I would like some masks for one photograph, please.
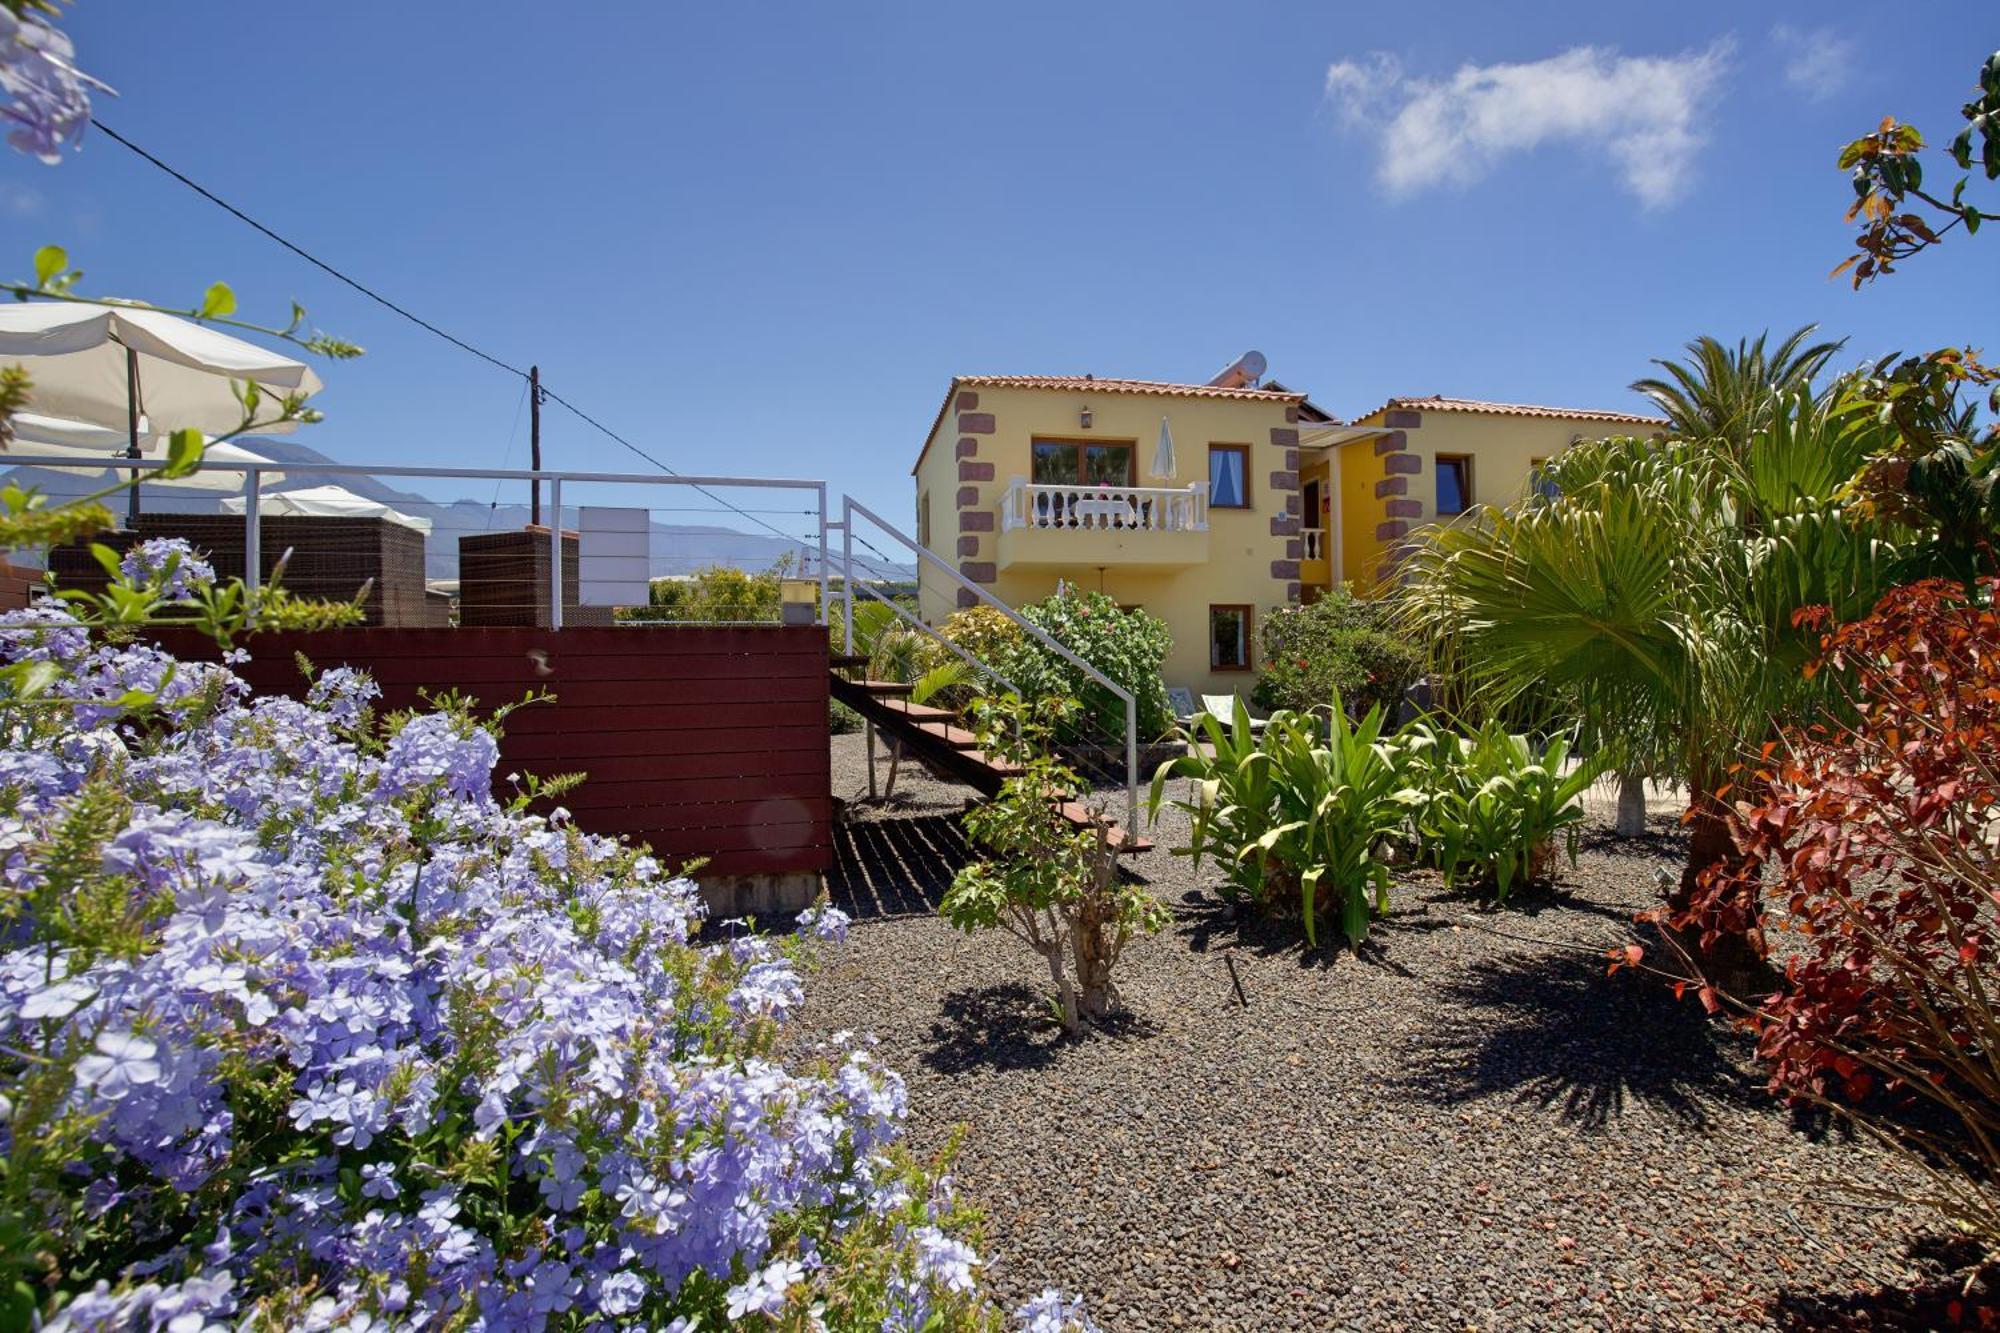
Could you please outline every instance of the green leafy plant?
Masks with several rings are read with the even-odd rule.
[[[1383,735],[1383,709],[1371,706],[1359,721],[1351,721],[1337,699],[1324,721],[1287,711],[1274,714],[1253,740],[1246,706],[1238,699],[1231,728],[1210,716],[1200,718],[1185,755],[1160,766],[1150,789],[1149,808],[1156,818],[1172,778],[1188,778],[1195,785],[1192,799],[1173,803],[1190,815],[1190,845],[1173,851],[1200,860],[1211,855],[1223,866],[1232,888],[1268,910],[1298,909],[1309,946],[1317,947],[1321,899],[1329,899],[1338,911],[1342,934],[1354,947],[1364,943],[1372,916],[1387,910],[1390,872],[1379,853],[1385,840],[1403,829],[1424,797],[1409,786],[1410,757],[1402,742]]]
[[[1057,802],[1083,788],[1078,776],[1053,753],[1050,739],[1076,703],[1060,697],[1023,701],[1011,695],[994,695],[976,704],[976,731],[988,753],[998,753],[1021,767],[993,800],[965,815],[966,832],[988,855],[961,870],[939,906],[942,916],[959,930],[1001,929],[1024,942],[1047,962],[1061,1024],[1071,1034],[1109,1013],[1117,997],[1112,973],[1132,937],[1156,932],[1166,924],[1167,911],[1142,884],[1121,879],[1105,823],[1081,830],[1061,815]]]
[[[1108,595],[1071,590],[1019,608],[1021,616],[1134,696],[1137,720],[1142,741],[1166,734],[1174,723],[1161,671],[1173,640],[1163,621],[1142,610],[1123,611]],[[1013,652],[996,665],[1029,697],[1061,696],[1077,699],[1082,707],[1062,725],[1072,733],[1082,719],[1101,732],[1122,737],[1125,727],[1124,703],[1072,664],[1023,635]]]
[[[1574,865],[1582,795],[1610,766],[1610,754],[1593,755],[1565,772],[1572,755],[1568,738],[1557,736],[1538,753],[1529,738],[1490,722],[1465,739],[1421,722],[1412,727],[1411,754],[1422,756],[1424,807],[1416,823],[1422,852],[1437,865],[1446,882],[1491,891],[1503,903],[1516,885],[1545,880],[1553,869],[1558,837],[1565,838],[1567,854]]]
[[[1356,597],[1342,585],[1308,606],[1275,607],[1263,617],[1260,633],[1266,667],[1255,685],[1253,700],[1262,709],[1307,712],[1326,709],[1336,693],[1357,712],[1378,705],[1391,711],[1426,665],[1422,652],[1405,637],[1391,633],[1386,605]]]
[[[648,606],[619,609],[620,620],[701,623],[776,623],[782,616],[781,579],[789,573],[791,563],[789,554],[770,569],[751,572],[728,566],[709,566],[683,578],[661,578],[650,581]]]

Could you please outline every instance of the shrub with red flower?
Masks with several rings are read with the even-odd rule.
[[[1841,672],[1850,706],[1843,721],[1790,732],[1766,748],[1750,785],[1759,798],[1738,806],[1735,833],[1744,860],[1711,875],[1682,926],[1747,931],[1783,965],[1784,983],[1749,1019],[1773,1071],[1773,1087],[1796,1098],[1860,1103],[1879,1090],[1930,1101],[1963,1127],[1929,1163],[1959,1162],[1971,1171],[1942,1177],[1941,1206],[1991,1239],[2000,1241],[2000,1205],[1989,1182],[2000,1180],[2000,608],[2000,579],[1987,578],[1972,588],[1941,579],[1892,591],[1864,621],[1825,629],[1820,660],[1807,670]],[[1873,1103],[1859,1114],[1864,1123],[1909,1142],[1907,1122],[1884,1120]],[[1826,625],[1824,613],[1808,613],[1801,623]]]

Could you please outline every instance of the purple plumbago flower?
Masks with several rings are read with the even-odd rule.
[[[93,1090],[98,1097],[107,1101],[117,1101],[127,1096],[136,1088],[159,1083],[162,1070],[157,1058],[159,1048],[153,1040],[126,1032],[106,1031],[96,1036],[93,1052],[76,1062],[77,1083]]]
[[[932,1282],[948,1291],[970,1292],[975,1286],[972,1270],[982,1262],[976,1252],[967,1244],[949,1236],[935,1225],[923,1225],[913,1232],[919,1272]]]
[[[801,929],[824,941],[843,945],[847,939],[851,920],[847,914],[829,904],[821,903],[807,909],[798,915],[796,922]]]
[[[794,1012],[804,994],[797,967],[763,935],[697,947],[699,889],[612,841],[492,802],[493,736],[445,714],[412,717],[380,748],[354,732],[372,687],[357,673],[325,672],[309,700],[252,699],[226,670],[179,665],[155,649],[69,642],[72,626],[53,618],[0,632],[0,660],[61,659],[65,709],[0,707],[0,1104],[21,1105],[22,1085],[51,1068],[84,1191],[84,1216],[139,1238],[124,1270],[100,1287],[59,1289],[40,1313],[47,1328],[209,1328],[269,1302],[303,1328],[689,1326],[682,1293],[718,1290],[742,1320],[822,1300],[860,1268],[826,1258],[858,1228],[891,1253],[897,1328],[975,1299],[976,1254],[900,1209],[942,1217],[944,1193],[883,1157],[907,1112],[903,1082],[862,1051],[836,1050],[830,1067],[797,1073],[769,1060],[769,1025]],[[40,920],[61,830],[87,798],[99,801],[86,857],[132,907],[114,938],[76,941],[77,924]],[[117,701],[131,687],[160,691],[163,712],[130,721]],[[822,907],[800,925],[836,939],[846,918]],[[512,1226],[495,1221],[494,1190],[510,1199]],[[477,1179],[460,1179],[455,1165],[484,1157]],[[281,1109],[240,1127],[240,1108]],[[67,1175],[36,1187],[76,1189]]]
[[[1097,1326],[1085,1315],[1082,1299],[1068,1300],[1060,1290],[1050,1288],[1017,1309],[1013,1314],[1024,1333],[1099,1333]]]
[[[348,729],[359,722],[370,700],[380,697],[381,691],[373,679],[366,674],[346,667],[341,667],[322,672],[314,682],[308,695],[308,705],[323,711],[338,726]]]
[[[400,795],[440,780],[449,793],[471,801],[487,803],[491,802],[491,774],[499,752],[493,737],[484,730],[463,724],[444,714],[428,714],[412,719],[393,736],[382,761],[378,790],[388,795]]]
[[[152,538],[135,545],[120,561],[120,571],[134,586],[155,588],[163,601],[174,602],[191,601],[199,592],[213,585],[216,575],[213,567],[183,538]]]
[[[90,118],[89,88],[110,91],[103,84],[76,69],[71,39],[37,13],[19,13],[0,5],[0,89],[14,97],[13,105],[0,108],[0,115],[13,126],[8,141],[18,149],[52,165],[60,160],[62,147],[77,145]]]
[[[734,1322],[750,1314],[776,1315],[782,1312],[789,1288],[807,1275],[804,1265],[798,1262],[780,1260],[754,1273],[745,1281],[726,1291],[729,1318]]]

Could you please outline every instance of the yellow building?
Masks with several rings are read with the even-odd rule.
[[[1203,693],[1248,692],[1258,665],[1257,628],[1270,608],[1310,600],[1343,579],[1366,591],[1387,578],[1402,540],[1422,523],[1481,501],[1505,502],[1524,492],[1537,463],[1581,436],[1656,429],[1663,423],[1629,414],[1567,411],[1450,399],[1394,399],[1351,424],[1339,423],[1301,394],[1279,385],[1184,384],[1075,376],[960,376],[951,383],[914,468],[917,540],[968,578],[1014,607],[1046,597],[1060,584],[1105,593],[1125,607],[1141,607],[1165,621],[1175,644],[1163,671],[1168,684]],[[920,615],[933,625],[976,598],[969,590],[920,561]]]
[[[1310,423],[1302,431],[1301,485],[1310,519],[1301,575],[1308,591],[1344,581],[1365,594],[1389,579],[1406,538],[1426,523],[1449,518],[1479,503],[1507,506],[1525,497],[1541,463],[1578,440],[1663,431],[1663,419],[1613,411],[1560,408],[1433,396],[1393,398],[1348,424]]]

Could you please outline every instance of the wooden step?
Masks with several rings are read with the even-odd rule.
[[[916,730],[955,749],[968,752],[976,750],[978,743],[976,736],[962,728],[944,722],[927,721],[918,724]]]
[[[871,660],[870,656],[865,654],[833,654],[830,658],[830,668],[836,670],[849,669],[867,666]]]
[[[982,750],[972,749],[964,752],[964,759],[981,764],[1004,779],[1018,777],[1026,772],[1025,767],[1012,761],[996,756],[989,755]]]
[[[1099,817],[1087,807],[1072,801],[1065,801],[1058,805],[1058,813],[1068,822],[1081,829],[1105,828],[1110,842],[1117,855],[1133,855],[1152,850],[1154,845],[1150,840],[1133,834],[1106,818]]]
[[[869,680],[864,679],[850,683],[874,696],[884,697],[907,696],[914,691],[915,686],[911,683]]]
[[[877,705],[886,712],[898,715],[912,725],[928,722],[956,723],[958,715],[951,710],[911,703],[905,700],[883,699]]]

